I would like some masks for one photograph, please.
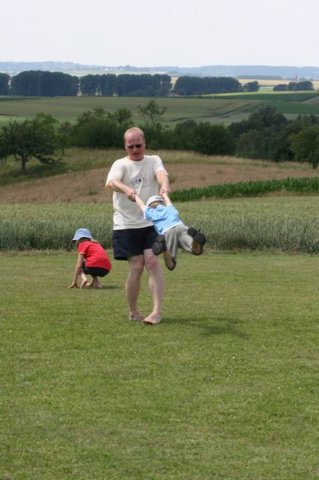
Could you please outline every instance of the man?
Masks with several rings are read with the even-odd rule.
[[[152,252],[152,246],[157,234],[151,222],[145,219],[141,210],[135,202],[136,192],[145,203],[150,196],[170,192],[168,175],[159,156],[155,155],[149,156],[144,155],[146,145],[143,131],[136,126],[127,130],[124,135],[124,144],[127,156],[114,162],[107,176],[106,186],[113,190],[114,223],[113,228],[113,244],[114,258],[120,260],[128,260],[129,270],[126,285],[126,292],[129,308],[130,319],[143,321],[148,324],[158,324],[161,319],[161,307],[163,298],[164,282],[161,266],[158,259]],[[138,299],[142,275],[145,267],[149,277],[149,287],[153,302],[153,310],[146,318],[138,309]]]

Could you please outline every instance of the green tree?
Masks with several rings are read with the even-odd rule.
[[[195,150],[194,142],[194,138],[196,137],[197,128],[197,124],[195,120],[189,119],[177,124],[174,129],[172,137],[172,143],[173,141],[172,147],[178,150]]]
[[[143,118],[144,126],[148,129],[154,130],[158,128],[161,123],[163,114],[165,113],[166,109],[165,107],[160,107],[158,103],[154,100],[150,100],[144,107],[140,106],[138,107],[138,111]]]
[[[79,79],[75,76],[73,76],[59,72],[52,72],[42,71],[28,71],[22,72],[11,78],[11,91],[12,95],[35,96],[46,96],[50,97],[57,96],[76,96],[78,93]]]
[[[128,109],[124,108],[120,108],[114,112],[108,114],[109,118],[113,119],[119,127],[121,127],[124,131],[132,125],[132,112]]]
[[[9,82],[10,78],[8,74],[2,73],[0,73],[0,95],[9,95]]]
[[[243,92],[256,92],[258,91],[260,87],[258,81],[251,81],[253,82],[248,82],[245,84],[244,84],[242,88]]]
[[[264,106],[266,107],[261,108],[256,112],[255,112],[250,115],[248,120],[251,128],[259,129],[263,129],[271,127],[279,128],[287,123],[287,120],[283,114],[277,112],[275,108],[268,106]]]
[[[99,76],[97,75],[90,74],[84,76],[80,78],[80,91],[82,95],[95,96],[98,94],[99,82]]]
[[[106,112],[104,108],[98,107],[92,110],[83,112],[78,119],[72,130],[72,144],[79,146],[91,148],[104,148],[119,147],[123,145],[123,135],[127,125],[128,119],[128,111],[125,109],[120,109],[122,113],[116,112],[111,114]]]
[[[248,131],[243,133],[239,138],[237,143],[236,154],[241,157],[257,159],[263,159],[267,158],[267,144],[264,132],[260,130],[255,130],[251,129]]]
[[[273,91],[287,91],[288,89],[288,85],[286,84],[278,84],[273,87]]]
[[[205,154],[212,155],[229,155],[234,153],[235,145],[234,140],[229,131],[225,126],[221,125],[213,125],[208,122],[202,122],[197,125],[194,141],[194,150]]]
[[[180,76],[176,81],[174,86],[173,93],[179,95],[194,95],[209,94],[218,93],[237,92],[241,91],[241,86],[240,82],[236,79],[229,77],[202,77]]]
[[[37,114],[33,119],[29,119],[22,122],[10,121],[8,125],[3,126],[0,131],[0,159],[5,160],[8,156],[13,156],[17,161],[21,162],[22,173],[26,173],[26,164],[31,158],[35,158],[45,164],[54,164],[57,160],[56,156],[61,147],[59,135],[57,129],[58,121],[49,115],[41,114]]]
[[[288,85],[288,90],[297,91],[312,91],[314,90],[313,83],[310,81],[300,81],[298,82],[289,82]]]
[[[306,127],[301,130],[296,134],[291,137],[291,144],[294,155],[294,160],[301,162],[307,162],[311,164],[313,168],[317,168],[319,164],[319,127],[315,125]]]

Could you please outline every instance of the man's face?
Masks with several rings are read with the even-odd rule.
[[[125,149],[130,160],[138,161],[143,159],[145,151],[145,142],[142,136],[137,132],[133,133],[126,134],[125,141]]]

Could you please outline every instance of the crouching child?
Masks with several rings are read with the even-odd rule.
[[[81,279],[81,283],[80,288],[90,287],[95,288],[102,288],[98,277],[104,277],[110,272],[112,267],[111,262],[107,253],[101,245],[97,241],[93,239],[91,232],[85,228],[80,228],[75,233],[72,242],[76,242],[76,246],[78,253],[77,263],[76,264],[72,282],[69,288],[79,288],[77,283],[79,276]],[[93,278],[91,282],[88,281],[87,275],[89,275]]]

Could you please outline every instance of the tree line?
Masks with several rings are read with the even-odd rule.
[[[171,77],[166,74],[90,74],[80,77],[60,72],[38,71],[24,71],[12,77],[4,73],[0,73],[0,96],[43,96],[47,97],[62,96],[76,96],[80,95],[95,96],[127,96],[158,97],[172,95],[177,95],[181,96],[226,93],[257,92],[260,87],[258,81],[253,81],[242,84],[236,79],[231,77],[200,77],[184,76],[178,77],[174,85]],[[287,91],[314,90],[313,85],[311,81],[302,81],[275,85],[273,91]]]
[[[228,126],[221,125],[213,125],[208,122],[199,122],[188,120],[179,123],[171,129],[161,122],[166,108],[161,108],[155,100],[151,100],[144,106],[139,108],[140,120],[139,125],[146,134],[148,148],[155,149],[187,150],[210,155],[232,155],[240,157],[277,161],[309,162],[315,169],[319,163],[319,119],[314,116],[300,116],[294,120],[288,120],[273,108],[266,106],[251,114],[248,119],[233,123]],[[58,161],[59,155],[65,148],[75,146],[89,148],[123,148],[123,135],[126,129],[133,125],[131,110],[123,108],[111,113],[102,108],[96,108],[82,113],[74,125],[67,122],[60,122],[51,116],[40,113],[31,119],[20,121],[13,120],[0,128],[0,160],[4,161],[11,156],[19,162],[24,173],[27,163],[32,157],[46,164],[52,164]]]
[[[287,84],[279,84],[274,86],[273,91],[310,91],[314,90],[313,83],[310,81],[302,80],[304,81],[294,82],[290,82]]]
[[[228,93],[246,91],[258,91],[259,85],[257,81],[249,82],[243,85],[236,79],[229,77],[179,77],[173,86],[171,76],[164,74],[123,74],[119,75],[111,74],[90,74],[80,77],[58,72],[39,71],[24,71],[11,78],[8,74],[0,73],[0,96],[43,96],[47,97],[62,96],[76,96],[80,95],[95,96],[131,96],[154,97],[173,95],[198,95],[210,93]]]

